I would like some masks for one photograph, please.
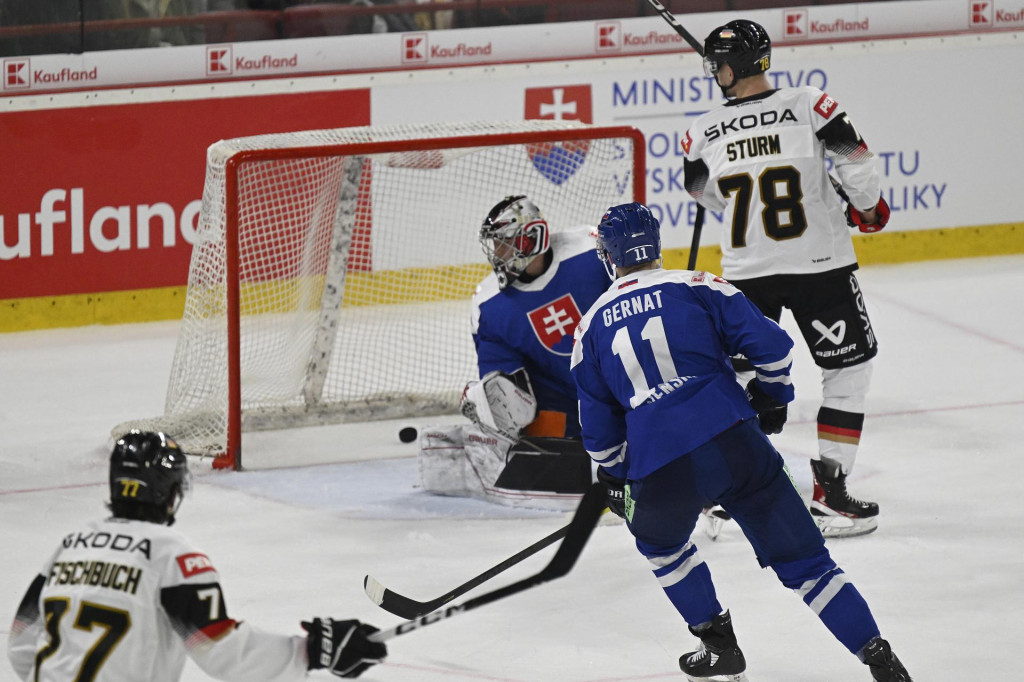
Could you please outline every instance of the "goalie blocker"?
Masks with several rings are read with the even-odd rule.
[[[495,371],[466,386],[462,401],[462,412],[473,423],[428,427],[420,432],[418,457],[421,482],[425,490],[435,494],[477,498],[509,506],[557,510],[571,510],[594,481],[591,460],[579,440],[564,438],[564,419],[537,410],[537,404],[526,371],[520,368],[511,374]]]

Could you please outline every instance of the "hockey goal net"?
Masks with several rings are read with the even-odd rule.
[[[644,146],[642,134],[629,127],[594,127],[572,122],[526,121],[349,128],[256,136],[218,142],[209,148],[202,208],[192,253],[184,310],[162,417],[122,423],[111,431],[115,438],[133,427],[169,432],[189,454],[215,455],[215,468],[240,468],[243,431],[450,413],[457,411],[461,389],[477,375],[470,331],[470,299],[476,285],[490,272],[476,237],[481,220],[495,203],[508,194],[527,194],[541,208],[553,231],[597,222],[607,206],[644,199]]]

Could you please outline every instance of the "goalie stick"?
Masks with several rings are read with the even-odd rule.
[[[571,521],[567,526],[493,568],[436,600],[424,603],[407,600],[414,605],[430,606],[436,603],[430,611],[413,610],[417,615],[391,629],[376,633],[370,638],[376,641],[385,641],[392,638],[493,602],[566,575],[575,564],[606,506],[607,489],[603,483],[595,482],[585,493]],[[470,599],[460,604],[450,606],[441,611],[431,612],[452,599],[525,558],[528,550],[539,551],[541,543],[551,544],[557,539],[556,535],[565,537],[554,556],[541,571],[509,585]]]

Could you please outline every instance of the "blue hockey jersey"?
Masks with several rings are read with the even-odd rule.
[[[577,387],[583,443],[593,459],[615,477],[637,480],[695,449],[739,421],[755,416],[728,358],[742,353],[754,364],[760,387],[781,403],[793,401],[794,393],[790,378],[792,340],[784,330],[758,310],[733,285],[709,273],[697,271],[645,270],[617,279],[584,316],[577,328],[570,368]]]
[[[521,367],[527,370],[540,409],[566,413],[566,437],[579,437],[576,389],[569,368],[574,332],[583,314],[611,284],[607,274],[596,254],[594,237],[588,227],[551,234],[552,263],[544,274],[530,282],[514,281],[504,290],[499,289],[493,273],[478,286],[473,299],[473,333],[480,377],[495,369],[510,373]]]

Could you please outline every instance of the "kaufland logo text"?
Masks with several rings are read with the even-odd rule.
[[[492,43],[488,42],[484,44],[471,44],[463,42],[448,45],[428,44],[427,34],[408,34],[403,37],[402,48],[402,62],[409,64],[463,60],[491,56],[493,49]]]
[[[972,0],[969,3],[969,26],[973,28],[984,28],[1008,25],[1019,25],[1024,23],[1024,8],[1013,11],[994,8],[994,3],[987,0],[982,1]]]
[[[73,84],[98,80],[98,66],[91,69],[73,69],[69,67],[63,67],[58,70],[37,69],[33,70],[29,59],[11,59],[3,61],[3,90],[7,91],[31,89],[34,85]]]
[[[870,31],[869,18],[858,21],[853,21],[841,18],[827,21],[810,20],[806,11],[802,10],[784,12],[784,36],[789,39],[800,38],[808,38],[814,36],[824,36],[836,34],[852,34]]]
[[[614,21],[612,22],[601,22],[597,23],[595,28],[596,34],[596,49],[601,52],[618,51],[621,49],[621,27],[619,22]]]
[[[784,13],[784,36],[787,38],[804,38],[808,36],[807,25],[807,12],[802,10],[796,11],[788,11]]]
[[[416,33],[403,36],[402,45],[402,63],[427,63],[429,46],[426,33]]]
[[[254,57],[242,56],[235,58],[231,46],[208,46],[207,51],[207,76],[228,76],[237,73],[248,73],[286,69],[295,69],[298,65],[298,53],[285,57],[264,54]]]
[[[31,86],[31,67],[29,59],[11,59],[3,61],[3,89],[10,90],[29,89]]]
[[[232,48],[229,46],[209,46],[207,49],[207,57],[206,74],[212,76],[219,76],[230,75],[233,73],[232,64]]]

